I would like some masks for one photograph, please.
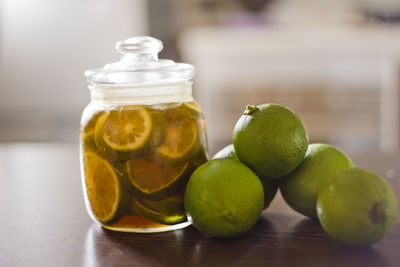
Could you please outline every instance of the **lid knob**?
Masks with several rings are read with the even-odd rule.
[[[160,40],[147,36],[135,36],[137,37],[132,37],[122,41],[116,42],[116,50],[121,53],[123,58],[130,60],[134,59],[142,61],[142,60],[157,61],[158,59],[158,53],[162,50],[163,46],[162,42]]]
[[[129,38],[125,40],[117,42],[115,48],[121,55],[121,60],[111,63],[105,64],[103,68],[92,69],[85,71],[85,76],[90,84],[100,85],[127,86],[125,85],[133,86],[156,85],[176,83],[184,82],[192,80],[194,73],[194,68],[192,65],[183,63],[176,63],[172,60],[166,59],[158,59],[158,54],[164,46],[160,40],[147,36],[138,36]]]

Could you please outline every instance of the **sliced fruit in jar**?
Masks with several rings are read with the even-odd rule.
[[[176,212],[165,210],[166,206],[163,206],[161,209],[157,208],[157,205],[154,205],[156,203],[152,203],[154,206],[150,207],[144,203],[140,200],[134,198],[132,205],[132,210],[136,213],[141,215],[153,221],[166,225],[172,225],[186,221],[186,215],[184,211]],[[169,208],[174,208],[172,203],[168,203],[172,206]],[[182,205],[183,205],[183,202],[178,203]],[[160,203],[165,200],[161,200]]]
[[[198,119],[203,116],[202,110],[200,106],[197,102],[193,101],[189,101],[191,102],[187,102],[175,103],[178,105],[174,106],[170,106],[165,112],[166,116],[173,119],[186,118],[186,119],[190,118],[195,120]]]
[[[184,202],[184,194],[183,190],[177,194],[172,195],[160,200],[147,199],[141,198],[143,199],[137,200],[147,207],[151,209],[159,212],[169,216],[176,215],[185,215]]]
[[[96,123],[98,119],[103,113],[103,111],[96,111],[98,112],[94,112],[92,116],[90,116],[90,117],[87,121],[82,124],[82,131],[85,136],[88,136],[94,134],[95,130]]]
[[[152,120],[150,115],[146,109],[142,107],[129,107],[129,108],[118,110],[109,110],[106,114],[96,125],[96,141],[99,143],[103,143],[108,147],[123,152],[134,151],[139,149],[145,145],[151,133],[152,127]]]
[[[201,113],[203,112],[202,109],[199,104],[195,101],[190,101],[192,102],[185,102],[183,103],[183,107],[184,107],[192,111],[195,111],[197,113]]]
[[[164,113],[160,110],[148,109],[148,111],[151,117],[152,121],[152,132],[150,137],[151,141],[151,142],[148,143],[150,144],[149,149],[150,154],[154,154],[154,153],[158,148],[159,145],[164,141],[166,129],[167,127],[167,119]]]
[[[104,223],[112,221],[117,217],[117,213],[122,209],[124,196],[120,184],[118,177],[111,164],[93,152],[86,152],[83,156],[84,171],[85,183],[87,195],[93,214],[99,222]]]
[[[84,151],[96,151],[96,147],[94,139],[95,127],[96,123],[99,118],[103,113],[102,111],[98,111],[93,114],[86,122],[83,122],[81,130],[81,139],[83,143]]]
[[[179,191],[180,187],[186,179],[189,162],[173,165],[167,164],[163,165],[147,158],[135,158],[126,162],[126,167],[129,178],[136,192],[143,197],[155,199],[160,199],[175,191]]]
[[[159,147],[157,153],[159,158],[165,159],[169,161],[177,161],[182,159],[186,159],[195,153],[198,146],[198,132],[195,120],[183,118],[179,120],[174,120],[170,122],[166,131],[166,135],[163,143]]]

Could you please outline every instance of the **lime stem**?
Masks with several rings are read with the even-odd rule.
[[[250,115],[254,112],[258,110],[257,106],[253,105],[247,105],[245,110],[244,113],[246,115]]]

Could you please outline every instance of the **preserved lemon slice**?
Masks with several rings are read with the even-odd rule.
[[[160,203],[152,202],[153,206],[146,205],[146,203],[141,200],[133,199],[133,206],[132,208],[134,212],[143,216],[153,221],[166,225],[173,225],[182,222],[186,221],[186,215],[183,207],[180,210],[180,206],[183,206],[183,201],[179,203],[171,203],[171,200],[163,200],[157,201]],[[156,204],[161,205],[159,209]],[[161,204],[166,201],[167,203]],[[179,211],[175,210],[179,209]]]
[[[152,198],[162,198],[175,190],[179,189],[181,184],[183,184],[188,169],[189,161],[183,164],[173,165],[166,164],[165,166],[146,158],[136,158],[128,161],[126,164],[128,176],[132,184],[135,191],[143,197]]]
[[[152,128],[152,120],[150,115],[144,107],[129,107],[129,109],[116,110],[112,110],[105,116],[96,124],[96,141],[103,143],[107,146],[118,151],[124,152],[137,150],[143,146],[149,138]]]
[[[84,149],[86,151],[90,150],[91,151],[95,151],[96,147],[94,139],[95,127],[96,123],[99,118],[103,113],[102,111],[93,114],[87,121],[83,123],[81,131],[81,139],[83,143]]]
[[[184,191],[183,191],[173,195],[160,200],[146,199],[142,198],[144,199],[137,200],[145,206],[155,211],[165,214],[166,216],[179,215],[185,215],[184,202]]]
[[[93,214],[99,222],[104,223],[108,222],[114,219],[121,204],[121,188],[119,180],[112,166],[105,160],[93,152],[86,152],[83,156],[85,182],[87,195]]]
[[[103,111],[97,111],[99,112],[95,112],[83,126],[83,130],[82,130],[84,135],[87,136],[94,134],[95,130],[95,126],[97,121],[101,114],[103,114]]]
[[[157,152],[160,157],[165,158],[171,161],[174,161],[188,158],[192,153],[190,152],[196,152],[197,142],[197,125],[195,121],[190,119],[183,119],[181,120],[171,121],[166,131],[166,135],[163,143],[159,147]]]
[[[197,113],[201,113],[203,112],[202,109],[199,104],[195,101],[190,101],[192,102],[185,102],[184,101],[183,106],[186,107],[191,110],[195,111]]]

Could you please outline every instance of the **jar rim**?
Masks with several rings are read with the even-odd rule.
[[[152,104],[157,103],[180,102],[193,100],[192,95],[192,81],[185,81],[185,82],[165,84],[151,85],[142,86],[134,85],[135,86],[127,85],[122,86],[113,84],[109,85],[100,85],[98,84],[88,85],[91,92],[91,100],[111,104]]]

